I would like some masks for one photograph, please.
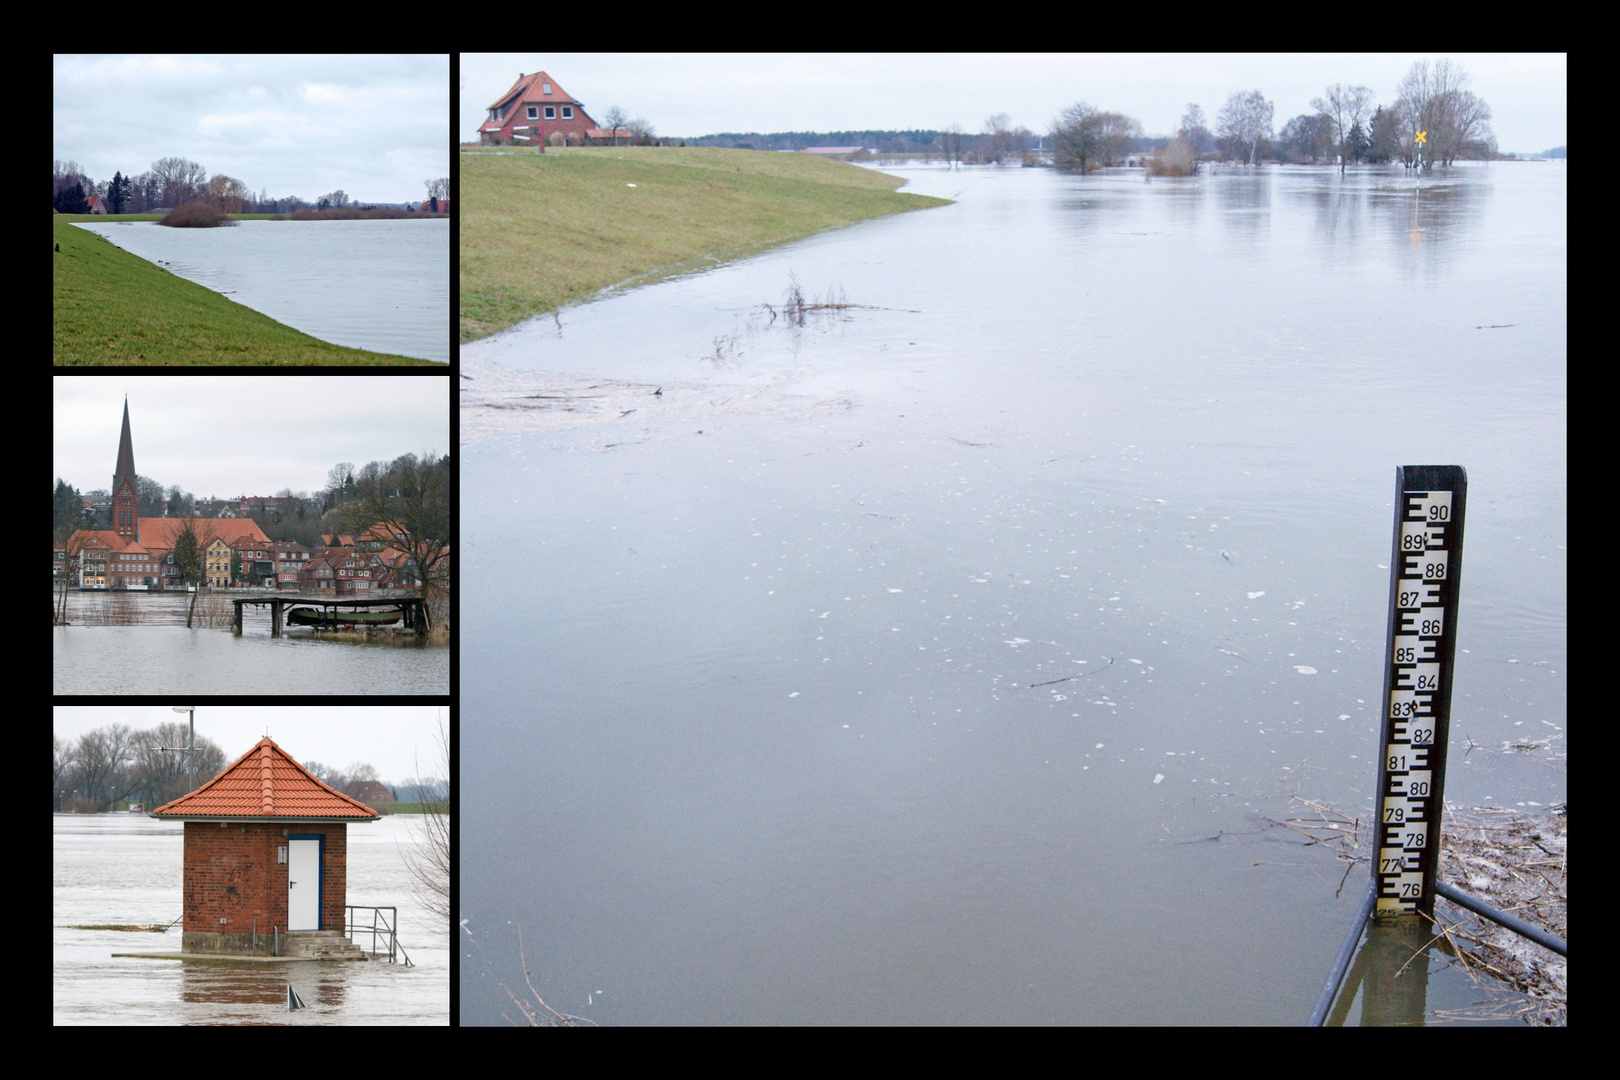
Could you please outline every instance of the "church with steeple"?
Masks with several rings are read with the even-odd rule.
[[[127,541],[138,540],[137,519],[138,506],[137,491],[137,476],[134,465],[127,396],[126,398],[112,490],[112,505],[114,530],[119,537]]]
[[[73,584],[81,588],[102,589],[155,590],[181,587],[183,578],[172,553],[186,522],[180,519],[165,517],[141,517],[138,504],[138,475],[135,469],[129,405],[126,397],[113,478],[111,506],[113,528],[104,530],[78,530],[68,539],[67,554],[79,560]],[[268,544],[272,543],[255,522],[244,517],[199,519],[199,540],[218,543],[234,549],[245,544]]]

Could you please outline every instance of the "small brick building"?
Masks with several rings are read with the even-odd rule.
[[[182,952],[245,953],[252,951],[254,930],[262,938],[299,931],[345,929],[347,823],[377,821],[378,812],[320,782],[267,736],[240,759],[194,791],[152,811],[151,817],[184,822],[183,917]]]

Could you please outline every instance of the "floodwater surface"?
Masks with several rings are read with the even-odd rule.
[[[82,227],[103,236],[121,248],[309,335],[343,346],[444,362],[449,362],[449,219],[424,220],[244,221],[221,228],[172,228],[152,222],[80,223]]]
[[[1564,799],[1567,542],[1565,166],[1511,163],[1462,167],[1415,182],[1403,170],[1234,169],[1166,182],[1127,171],[1079,178],[1036,169],[891,169],[955,205],[861,223],[696,276],[598,300],[461,348],[464,632],[461,869],[462,1022],[505,1023],[521,931],[535,985],[554,1007],[608,1024],[1303,1023],[1368,881],[1366,869],[1283,824],[1332,812],[1366,821],[1375,777],[1396,467],[1460,463],[1470,478],[1447,798],[1464,805],[1530,806]],[[1488,997],[1436,954],[1423,1021]],[[785,310],[791,289],[819,308]]]
[[[112,953],[179,952],[181,931],[177,923],[165,933],[81,928],[171,924],[182,915],[182,824],[134,814],[58,815],[53,815],[53,1021],[57,1024],[136,1025],[266,1024],[325,1025],[435,1025],[449,1023],[449,928],[418,905],[411,893],[412,880],[400,852],[419,842],[410,814],[349,827],[347,904],[398,907],[399,939],[414,966],[385,962],[205,963],[145,958],[113,957]],[[308,1007],[289,1012],[286,991],[290,981]],[[370,933],[356,940],[370,950]]]
[[[69,592],[67,611],[70,625],[53,627],[53,693],[57,695],[130,694],[370,694],[445,695],[450,689],[450,649],[446,643],[417,642],[412,634],[366,641],[317,633],[309,628],[286,628],[280,637],[272,637],[268,606],[246,606],[242,635],[232,633],[230,604],[222,597],[205,595],[200,602],[222,613],[212,621],[197,619],[189,629],[184,625],[189,593]]]

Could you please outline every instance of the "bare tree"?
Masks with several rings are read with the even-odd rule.
[[[448,177],[423,181],[428,193],[431,212],[438,212],[440,202],[449,198],[450,190]]]
[[[630,133],[631,140],[637,145],[652,145],[655,141],[656,135],[653,127],[646,119],[639,117],[634,117],[627,121],[625,125]]]
[[[1189,103],[1180,124],[1178,133],[1195,154],[1207,153],[1214,149],[1214,136],[1209,130],[1201,107],[1195,103]]]
[[[251,199],[252,193],[241,180],[223,174],[217,174],[209,180],[207,188],[207,197],[222,213],[237,214],[242,213],[244,201]]]
[[[199,164],[179,157],[166,157],[153,162],[151,172],[161,194],[162,206],[173,209],[193,200],[202,192],[207,176],[205,168]]]
[[[1487,124],[1492,114],[1486,103],[1466,88],[1469,77],[1466,71],[1447,58],[1431,64],[1427,60],[1416,62],[1399,84],[1396,111],[1404,127],[1403,138],[1410,141],[1418,131],[1425,132],[1424,159],[1426,168],[1438,163],[1449,166],[1459,156],[1466,153],[1479,153],[1487,157],[1494,139]]]
[[[611,145],[617,146],[618,130],[626,124],[628,118],[624,109],[616,104],[609,107],[604,116],[606,124],[612,135]]]
[[[988,116],[984,122],[984,158],[987,162],[999,164],[1013,151],[1013,135],[1010,129],[1010,117],[1003,112]]]
[[[1274,107],[1258,90],[1233,93],[1217,117],[1217,134],[1236,148],[1247,150],[1248,164],[1254,165],[1259,141],[1271,139]]]
[[[344,530],[358,537],[372,529],[383,531],[393,546],[405,552],[425,601],[442,595],[447,586],[451,520],[448,489],[449,460],[431,451],[419,456],[407,453],[385,468],[376,462],[369,463],[355,475],[355,497],[338,511]]]
[[[444,719],[441,713],[438,729],[436,770],[444,779],[434,778],[426,781],[421,776],[418,762],[418,785],[421,789],[422,813],[413,820],[413,831],[418,833],[418,845],[403,856],[414,881],[412,891],[424,908],[448,922],[451,910],[450,883],[452,860],[451,844],[449,739]]]
[[[1351,132],[1370,116],[1374,94],[1370,88],[1363,86],[1346,87],[1340,83],[1328,87],[1324,96],[1312,100],[1311,106],[1330,121],[1339,152],[1339,162],[1342,175],[1352,155],[1350,146]]]
[[[1104,111],[1082,101],[1065,109],[1054,124],[1053,135],[1054,164],[1061,170],[1084,172],[1122,159],[1130,151],[1135,140],[1141,137],[1142,130],[1139,121],[1121,114]]]
[[[186,628],[192,627],[197,601],[206,583],[205,564],[207,546],[216,538],[216,522],[211,519],[188,516],[182,519],[180,529],[176,534],[172,556],[176,566],[180,570],[183,582],[188,579],[193,583],[192,599],[187,609]]]

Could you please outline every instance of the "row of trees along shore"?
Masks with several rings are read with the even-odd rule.
[[[301,210],[372,209],[375,204],[360,204],[341,189],[323,195],[311,202],[296,196],[272,198],[266,189],[256,194],[240,180],[223,174],[209,175],[203,165],[176,156],[156,159],[148,171],[131,178],[118,171],[110,181],[98,182],[87,176],[77,162],[56,160],[53,164],[53,208],[62,213],[89,213],[89,197],[100,196],[111,214],[144,213],[175,209],[199,201],[224,214],[288,214]],[[448,177],[424,180],[430,205],[451,195]],[[416,203],[402,203],[397,206],[414,210]]]
[[[1212,129],[1201,106],[1189,103],[1174,136],[1145,136],[1138,120],[1082,101],[1061,111],[1044,137],[1011,123],[1004,112],[987,117],[980,133],[967,133],[958,125],[939,130],[754,133],[726,133],[682,140],[684,145],[710,145],[767,150],[801,150],[811,146],[862,146],[878,156],[928,156],[964,164],[1038,163],[1045,155],[1059,168],[1080,172],[1121,164],[1133,157],[1151,158],[1151,165],[1163,172],[1192,172],[1199,161],[1308,164],[1417,164],[1420,149],[1423,167],[1448,166],[1459,160],[1500,158],[1490,126],[1489,106],[1468,88],[1469,75],[1450,59],[1416,62],[1397,87],[1395,101],[1379,106],[1374,90],[1360,85],[1333,84],[1309,103],[1314,111],[1294,117],[1276,131],[1274,104],[1259,90],[1233,92],[1218,112]],[[1413,137],[1418,130],[1426,133],[1421,148]]]

